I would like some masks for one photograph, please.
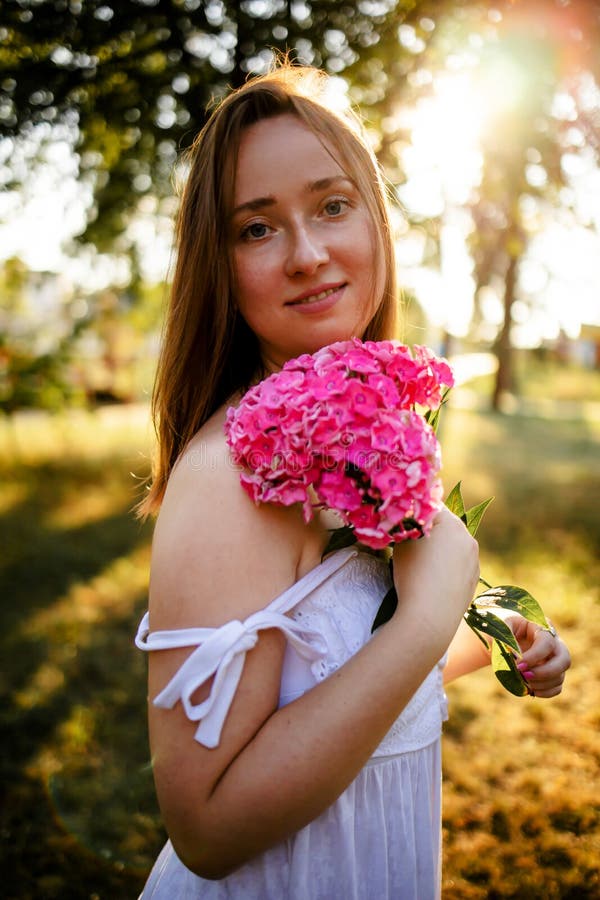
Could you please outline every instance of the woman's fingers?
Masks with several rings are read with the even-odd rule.
[[[555,696],[561,692],[566,672],[571,664],[570,654],[565,644],[556,634],[555,629],[549,630],[529,621],[521,616],[510,616],[507,621],[523,652],[516,665],[529,685],[531,693],[538,697],[546,698]]]
[[[542,628],[535,634],[530,647],[523,655],[517,666],[536,697],[553,697],[561,692],[566,672],[571,663],[569,651],[560,638],[553,636]]]
[[[528,687],[534,696],[541,698],[548,698],[556,696],[561,693],[564,680],[564,672],[557,678],[548,679],[548,680],[540,678],[534,673],[532,677],[526,679]]]
[[[565,676],[566,669],[557,665],[554,660],[543,665],[539,666],[534,669],[526,669],[521,672],[527,682],[528,686],[532,689],[536,696],[546,697],[553,696],[561,692]]]
[[[531,668],[541,665],[546,660],[551,657],[556,655],[558,639],[546,630],[534,625],[533,628],[536,629],[528,646],[520,643],[523,649],[522,660]]]

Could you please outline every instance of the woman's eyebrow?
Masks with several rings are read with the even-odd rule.
[[[353,181],[348,175],[334,175],[336,176],[325,177],[309,183],[305,186],[307,191],[314,192],[324,190],[343,182],[355,186]]]
[[[308,183],[304,186],[306,191],[312,193],[327,189],[340,183],[346,183],[354,186],[354,182],[348,176],[342,175],[336,175],[315,180]],[[275,205],[277,201],[272,195],[254,198],[236,206],[233,210],[231,216],[232,218],[242,212],[249,211],[258,211],[264,208]]]
[[[271,196],[262,197],[254,198],[239,205],[234,208],[231,215],[234,217],[241,212],[246,211],[256,211],[266,207],[274,205],[276,202],[275,198]]]

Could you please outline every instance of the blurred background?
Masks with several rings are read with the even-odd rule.
[[[552,702],[508,697],[487,671],[450,686],[451,718],[444,737],[444,898],[600,898],[599,756],[600,410],[600,3],[595,0],[499,0],[493,3],[404,0],[139,0],[2,0],[0,14],[0,625],[2,893],[6,898],[135,898],[164,837],[153,791],[145,722],[145,663],[131,642],[146,602],[151,524],[139,525],[131,511],[149,469],[152,444],[149,403],[170,270],[177,181],[186,175],[178,159],[203,124],[206,107],[253,73],[265,72],[277,50],[329,71],[334,101],[360,109],[392,191],[407,342],[426,343],[454,360],[459,382],[445,411],[441,430],[447,487],[460,478],[468,504],[496,495],[481,530],[482,570],[488,582],[524,584],[541,603],[571,645],[574,661],[563,696]]]

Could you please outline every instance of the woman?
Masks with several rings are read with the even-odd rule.
[[[311,70],[285,66],[244,86],[219,105],[193,147],[178,225],[179,253],[155,395],[160,456],[144,512],[160,509],[153,545],[149,613],[140,626],[137,645],[149,651],[149,725],[156,788],[169,839],[150,877],[143,898],[413,898],[423,900],[439,896],[440,734],[444,711],[442,665],[449,679],[489,662],[489,654],[460,622],[478,581],[478,547],[459,520],[446,510],[439,514],[429,538],[395,546],[393,570],[400,603],[392,619],[370,636],[370,625],[389,584],[386,564],[371,555],[344,549],[321,560],[333,519],[327,512],[305,524],[299,509],[253,504],[241,488],[223,434],[225,411],[251,384],[295,356],[354,335],[377,340],[393,336],[395,303],[393,251],[385,194],[376,163],[356,124],[329,111],[323,99],[324,77]],[[541,697],[559,694],[569,659],[565,645],[552,635],[515,617],[512,621],[527,662],[532,690]]]

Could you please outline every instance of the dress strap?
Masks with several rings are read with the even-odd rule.
[[[244,622],[233,620],[218,628],[189,628],[150,632],[148,612],[142,618],[135,641],[137,648],[146,651],[197,646],[166,686],[153,700],[154,705],[163,708],[173,708],[180,700],[190,722],[201,720],[194,738],[209,749],[218,746],[223,725],[240,680],[247,652],[257,644],[259,631],[271,628],[279,628],[303,659],[314,661],[327,653],[327,643],[321,635],[296,622],[285,614],[355,555],[356,550],[344,549],[333,554],[285,591],[264,609],[250,615]],[[214,679],[208,699],[196,705],[191,699],[195,691],[214,675]]]

